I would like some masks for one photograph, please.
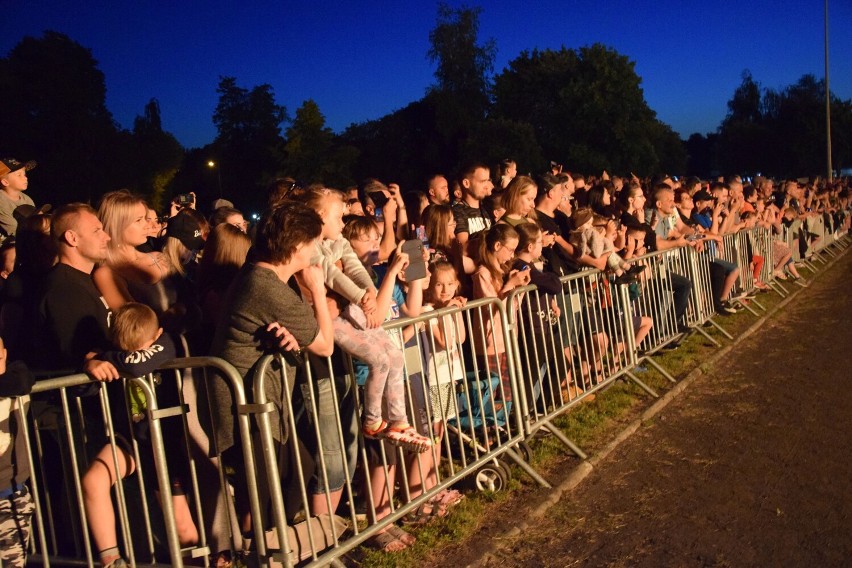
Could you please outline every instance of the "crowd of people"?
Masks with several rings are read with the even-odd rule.
[[[738,311],[734,291],[740,267],[719,257],[726,235],[758,226],[773,230],[774,278],[802,280],[781,229],[804,220],[794,245],[805,247],[816,237],[807,231],[807,219],[821,215],[834,230],[848,230],[849,180],[838,181],[727,177],[707,181],[663,175],[647,178],[569,173],[558,166],[538,175],[518,175],[519,165],[509,158],[492,168],[483,163],[469,163],[453,177],[437,173],[411,192],[373,178],[343,190],[281,178],[270,185],[265,212],[251,227],[234,204],[219,199],[205,216],[193,194],[176,196],[163,217],[141,197],[123,189],[104,195],[96,208],[82,203],[38,207],[28,194],[27,174],[36,164],[7,158],[0,161],[0,221],[2,273],[0,380],[0,499],[0,559],[22,566],[33,506],[27,487],[28,465],[21,436],[9,438],[12,402],[30,391],[35,379],[84,372],[107,385],[113,417],[131,413],[132,421],[114,420],[116,450],[100,441],[81,480],[90,532],[104,566],[124,566],[110,493],[112,485],[138,468],[128,439],[148,440],[144,396],[117,379],[147,375],[177,355],[219,356],[239,371],[250,394],[256,363],[266,353],[283,352],[292,383],[271,368],[264,380],[265,396],[277,406],[271,417],[273,437],[281,450],[288,440],[287,414],[312,403],[293,384],[305,380],[299,357],[310,361],[320,417],[337,414],[340,420],[319,420],[319,437],[305,424],[307,451],[323,455],[324,471],[309,472],[310,516],[333,514],[341,504],[345,486],[360,466],[367,474],[372,522],[391,512],[395,470],[404,467],[409,500],[436,486],[444,423],[467,357],[499,373],[501,401],[511,401],[506,344],[500,318],[488,309],[474,312],[475,334],[455,309],[478,297],[504,300],[518,287],[534,284],[545,293],[536,308],[557,318],[566,311],[560,278],[591,268],[604,272],[615,285],[628,285],[644,278],[644,268],[630,261],[648,253],[686,246],[709,251],[714,307],[723,316]],[[248,535],[254,526],[245,491],[245,471],[232,391],[221,376],[200,385],[197,401],[200,426],[230,471],[240,531]],[[425,359],[427,422],[408,411],[404,349],[420,333],[432,347]],[[187,495],[185,471],[170,465],[172,503],[181,546],[192,546],[200,537]],[[580,361],[581,373],[560,371],[559,386],[570,400],[593,384],[596,352],[569,341],[564,358]],[[447,515],[463,495],[447,488],[405,518],[412,525]],[[679,332],[688,332],[684,318],[693,284],[685,275],[671,274],[667,281]],[[393,523],[367,543],[388,553],[412,546],[416,536]],[[382,323],[402,317],[415,317],[433,310],[445,310],[427,325],[384,331]],[[634,339],[639,346],[654,325],[652,314],[632,309]],[[346,373],[327,361],[336,351],[352,355],[360,398]],[[404,449],[405,460],[385,468],[377,448],[385,443]],[[231,563],[227,536],[218,545],[212,531],[216,565]],[[158,400],[178,400],[176,382],[164,381],[157,388]],[[749,260],[759,290],[764,258],[752,253]],[[368,464],[358,464],[358,432],[368,445]],[[588,330],[593,345],[608,341],[603,330]],[[169,464],[181,463],[182,444],[173,444]]]

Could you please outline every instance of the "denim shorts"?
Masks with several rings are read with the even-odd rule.
[[[734,263],[724,260],[724,259],[717,258],[712,260],[712,262],[718,265],[724,269],[726,276],[734,271],[738,269],[738,266]]]

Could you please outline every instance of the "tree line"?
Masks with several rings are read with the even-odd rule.
[[[339,134],[330,130],[316,101],[308,99],[292,115],[277,102],[271,85],[241,86],[236,77],[221,77],[217,89],[219,100],[212,117],[218,136],[204,148],[185,149],[162,127],[157,99],[150,100],[129,130],[119,127],[107,108],[105,78],[89,50],[64,34],[48,31],[38,38],[26,37],[0,60],[0,89],[6,102],[0,121],[7,151],[22,159],[39,159],[38,184],[39,202],[95,201],[103,193],[123,186],[148,195],[158,208],[172,195],[194,190],[207,202],[222,194],[246,208],[260,206],[265,186],[276,177],[290,176],[304,183],[319,182],[342,188],[369,176],[399,182],[404,189],[418,189],[429,174],[450,171],[470,158],[495,163],[507,157],[516,160],[525,171],[544,171],[552,159],[575,171],[633,173],[642,176],[662,172],[703,176],[731,172],[784,176],[823,173],[825,160],[824,82],[808,74],[783,90],[763,89],[747,70],[728,104],[728,113],[715,133],[693,134],[684,142],[647,104],[633,61],[601,43],[573,49],[523,51],[499,73],[494,72],[496,41],[480,39],[479,8],[453,8],[440,4],[427,56],[435,63],[435,81],[422,98],[381,118],[352,125]],[[831,96],[833,161],[838,170],[852,164],[852,101]],[[206,163],[215,160],[215,173]]]

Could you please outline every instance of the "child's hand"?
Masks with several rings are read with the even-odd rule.
[[[377,315],[374,310],[374,312],[366,316],[366,320],[367,328],[372,329],[378,328],[383,322]]]
[[[410,262],[409,254],[401,251],[404,241],[397,246],[395,258],[388,271],[395,275],[400,273],[406,269]]]
[[[361,300],[360,305],[365,314],[369,316],[375,312],[377,308],[376,295],[376,291],[371,289],[367,291],[364,295]]]
[[[101,361],[97,359],[89,359],[84,366],[84,371],[95,379],[102,382],[107,382],[118,379],[120,378],[119,373],[112,363],[105,361]]]
[[[509,278],[509,282],[515,286],[523,286],[529,283],[530,279],[530,272],[529,268],[524,270],[514,270],[510,271]]]
[[[447,303],[447,307],[453,307],[462,308],[466,305],[467,299],[460,296],[456,296]]]

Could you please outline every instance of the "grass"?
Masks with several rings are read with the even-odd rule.
[[[350,565],[378,568],[429,564],[442,565],[447,563],[443,551],[473,539],[485,520],[499,516],[502,508],[508,508],[522,500],[527,501],[542,497],[547,491],[540,488],[517,466],[512,466],[513,477],[506,492],[495,493],[471,493],[446,517],[413,531],[418,540],[415,545],[401,553],[389,554],[369,550],[361,559],[350,559]],[[590,455],[603,446],[627,423],[653,402],[653,398],[630,380],[618,380],[609,388],[599,392],[593,402],[578,405],[552,421],[565,435]],[[681,379],[698,367],[707,368],[706,361],[719,349],[697,332],[683,342],[677,350],[663,352],[654,356],[654,360],[676,379]],[[531,465],[554,485],[578,464],[568,449],[553,436],[534,436],[529,442],[533,452]],[[745,309],[725,318],[718,316],[714,319],[736,339],[758,319]],[[674,385],[652,367],[648,365],[646,371],[637,373],[637,377],[661,395]],[[759,295],[758,300],[768,311],[783,300],[775,292]],[[732,343],[713,326],[703,329],[723,346]],[[799,288],[793,283],[783,283],[789,292]],[[808,280],[813,275],[806,269],[800,269]],[[503,526],[512,526],[515,519],[507,519]],[[765,313],[754,307],[761,317]]]

